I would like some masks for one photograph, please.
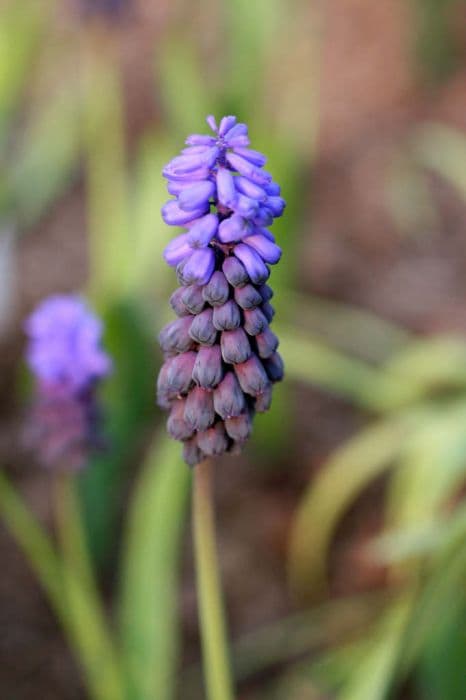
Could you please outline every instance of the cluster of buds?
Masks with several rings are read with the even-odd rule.
[[[84,466],[91,450],[101,445],[99,412],[96,395],[97,384],[111,371],[111,360],[101,347],[102,324],[78,297],[58,294],[42,302],[26,321],[25,328],[28,339],[26,354],[27,363],[36,380],[36,394],[28,426],[29,442],[37,452],[39,461],[46,466],[74,470]]]
[[[195,465],[206,457],[239,450],[250,435],[254,413],[267,411],[271,404],[272,384],[283,377],[283,363],[277,351],[278,339],[269,327],[275,311],[269,302],[274,293],[266,283],[270,273],[269,266],[279,262],[281,251],[268,227],[283,213],[285,203],[280,194],[280,188],[263,168],[266,156],[249,148],[248,128],[232,116],[224,117],[218,124],[211,115],[206,121],[215,135],[190,135],[186,141],[187,147],[164,168],[163,175],[168,179],[168,192],[176,197],[162,207],[162,217],[167,224],[186,227],[186,231],[171,241],[164,252],[165,261],[175,268],[180,287],[172,295],[170,303],[178,318],[163,329],[159,338],[165,359],[158,378],[158,401],[160,406],[170,411],[167,427],[170,436],[184,442],[184,458],[188,464]]]

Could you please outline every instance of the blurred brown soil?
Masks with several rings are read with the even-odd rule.
[[[418,331],[466,331],[466,207],[454,191],[432,176],[427,180],[436,215],[426,231],[422,221],[418,230],[407,233],[396,224],[386,200],[386,174],[395,155],[402,153],[415,126],[436,119],[464,129],[466,125],[466,62],[438,87],[426,87],[418,80],[413,52],[413,24],[408,3],[401,0],[330,0],[326,1],[321,90],[321,125],[312,194],[314,206],[302,243],[300,278],[302,289],[361,305]],[[285,561],[288,530],[293,510],[310,476],[317,471],[328,453],[352,434],[366,419],[348,404],[316,390],[293,387],[298,440],[294,453],[273,470],[245,459],[219,463],[217,486],[221,559],[232,629],[235,636],[275,619],[292,609],[286,593]],[[81,285],[86,275],[84,193],[79,184],[51,209],[36,230],[22,240],[18,256],[19,304],[10,336],[2,343],[0,384],[3,397],[0,409],[0,454],[21,488],[46,524],[50,519],[47,479],[15,454],[13,436],[19,411],[13,400],[13,381],[21,341],[20,320],[39,298],[53,291],[74,289]],[[54,620],[20,554],[2,526],[0,532],[3,574],[0,578],[0,696],[6,700],[76,700],[84,698],[78,674]],[[170,13],[168,3],[140,3],[140,7],[118,31],[123,60],[131,142],[159,111],[154,99],[152,46]],[[361,555],[363,545],[379,525],[380,485],[375,484],[344,520],[332,560],[332,590],[339,595],[364,590],[383,585],[383,572],[372,568]],[[187,662],[199,656],[190,548],[187,544],[182,602]]]

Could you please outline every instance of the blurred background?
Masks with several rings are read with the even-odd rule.
[[[461,0],[267,0],[191,3],[186,0],[2,0],[0,7],[0,462],[45,527],[52,527],[51,479],[22,448],[20,434],[30,389],[22,361],[24,318],[41,298],[56,292],[82,291],[106,321],[106,345],[117,367],[105,390],[106,418],[113,448],[81,476],[80,491],[90,546],[108,608],[116,604],[125,521],[135,484],[156,430],[165,420],[155,407],[155,377],[160,361],[155,334],[171,315],[167,301],[177,282],[160,255],[172,234],[158,213],[167,197],[161,167],[181,149],[186,134],[203,132],[205,115],[233,114],[250,125],[251,145],[267,154],[274,179],[281,183],[289,207],[273,229],[285,254],[272,275],[277,312],[274,323],[287,368],[287,380],[277,389],[271,414],[257,417],[254,438],[241,458],[217,460],[216,489],[221,561],[240,699],[461,700],[466,692],[466,501],[466,4]],[[0,531],[0,695],[13,700],[80,700],[88,696],[58,625],[20,552],[3,526]],[[170,580],[178,601],[180,641],[174,698],[203,698],[187,497],[172,513],[185,535],[167,538],[167,567],[180,560],[179,576]],[[189,471],[170,487],[188,494]],[[173,493],[167,492],[161,505],[169,509]],[[158,522],[158,537],[165,537],[164,522]]]

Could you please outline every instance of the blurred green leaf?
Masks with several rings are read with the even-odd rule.
[[[466,155],[466,137],[463,133],[448,126],[436,123],[430,123],[419,127],[415,132],[413,139],[413,147],[415,155],[421,164],[439,174],[459,190],[461,196],[466,197],[466,170],[464,166]]]
[[[115,532],[122,503],[122,494],[128,467],[137,452],[138,447],[145,434],[150,422],[154,420],[154,379],[156,372],[154,362],[153,343],[150,330],[146,328],[139,309],[131,302],[116,302],[104,311],[103,318],[105,326],[105,346],[113,359],[114,371],[104,387],[104,414],[109,447],[104,453],[96,455],[87,469],[80,474],[80,490],[83,503],[88,540],[93,559],[102,565],[108,563],[115,544]]]
[[[8,128],[18,103],[34,65],[34,60],[42,37],[49,18],[49,11],[52,6],[51,2],[31,3],[24,0],[5,0],[0,9],[0,149],[4,148],[7,138]]]
[[[395,674],[401,651],[406,628],[412,609],[412,595],[408,593],[390,607],[367,640],[366,652],[358,664],[352,670],[342,690],[338,694],[338,700],[385,700],[395,678]]]
[[[159,83],[161,96],[171,133],[179,140],[178,151],[182,146],[184,140],[188,134],[201,132],[206,129],[205,119],[208,114],[216,112],[218,106],[207,86],[196,43],[188,36],[172,36],[159,45],[157,53],[156,73]]]
[[[75,93],[70,90],[69,86],[63,86],[53,97],[49,97],[41,110],[33,114],[22,139],[10,161],[7,185],[7,199],[4,205],[12,218],[16,220],[21,227],[28,227],[40,217],[51,203],[70,183],[78,164],[80,139],[79,132],[78,103]]]
[[[58,614],[64,616],[66,607],[63,593],[61,564],[54,546],[48,536],[4,473],[0,471],[0,508],[3,518],[8,529],[25,555],[40,583]]]
[[[56,493],[56,511],[59,536],[63,560],[63,585],[67,608],[68,627],[72,636],[77,653],[85,674],[91,697],[95,700],[124,700],[124,686],[120,663],[112,640],[88,555],[82,523],[79,502],[76,497],[74,479],[66,475],[59,475]]]
[[[4,474],[0,473],[0,510],[9,530],[22,550],[45,592],[60,621],[74,651],[85,672],[89,684],[90,696],[96,700],[122,700],[122,687],[118,680],[110,640],[106,633],[100,607],[94,596],[89,590],[89,578],[88,573],[83,576],[83,570],[81,566],[76,570],[76,536],[80,534],[75,529],[76,521],[72,522],[75,514],[70,508],[71,502],[61,502],[63,516],[67,518],[68,525],[61,531],[67,543],[65,561],[60,557],[50,539]]]
[[[431,628],[429,637],[422,655],[417,675],[418,685],[425,700],[464,700],[466,659],[466,608],[465,601],[460,598],[452,601],[449,605],[442,608],[442,614],[436,618],[435,624]]]
[[[167,700],[173,698],[175,693],[178,651],[177,609],[178,587],[178,571],[181,541],[190,482],[190,473],[181,458],[180,446],[162,433],[156,436],[138,480],[129,511],[121,565],[121,586],[119,602],[121,642],[125,666],[129,682],[129,697],[133,700]]]
[[[286,290],[284,292],[288,307],[293,311],[293,322],[315,335],[335,349],[355,355],[359,358],[368,362],[384,361],[394,354],[403,350],[412,339],[412,334],[403,328],[365,309],[342,302],[331,300],[312,294],[307,294]],[[366,342],[370,337],[370,343]]]
[[[307,489],[295,515],[291,534],[289,558],[289,570],[292,586],[301,595],[307,597],[320,593],[325,584],[326,560],[331,539],[339,520],[354,499],[376,476],[393,464],[403,446],[403,442],[421,422],[429,409],[406,412],[362,431],[333,454]]]
[[[100,34],[90,33],[83,42],[82,57],[82,87],[81,117],[84,138],[90,259],[89,293],[99,306],[104,306],[124,295],[127,288],[133,246],[129,216],[129,189],[127,181],[125,131],[121,79],[111,45],[102,44]]]

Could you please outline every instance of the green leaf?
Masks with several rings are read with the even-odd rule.
[[[180,457],[180,445],[161,434],[156,436],[138,480],[129,511],[121,565],[121,584],[119,600],[120,636],[131,700],[168,700],[174,697],[178,651],[177,607],[178,593],[178,570],[181,542],[191,475]]]
[[[74,479],[67,475],[59,475],[56,493],[56,514],[63,561],[63,585],[67,608],[68,629],[84,671],[91,697],[95,700],[124,700],[124,686],[121,667],[105,616],[105,612],[100,598],[90,560],[82,524],[79,501],[76,494]]]
[[[119,302],[106,309],[103,315],[105,326],[105,345],[114,362],[114,371],[103,387],[105,433],[109,443],[108,450],[93,457],[88,468],[79,475],[80,491],[84,512],[87,537],[93,560],[102,565],[108,564],[111,554],[115,552],[115,533],[122,504],[122,495],[128,467],[149,425],[154,419],[154,390],[153,385],[155,374],[152,340],[134,303]]]
[[[354,499],[371,481],[391,465],[398,456],[404,441],[422,418],[423,412],[412,411],[397,416],[362,431],[333,454],[310,485],[304,495],[294,518],[291,535],[289,562],[289,572],[293,588],[303,596],[311,596],[321,591],[325,584],[326,560],[331,539],[339,520]]]

